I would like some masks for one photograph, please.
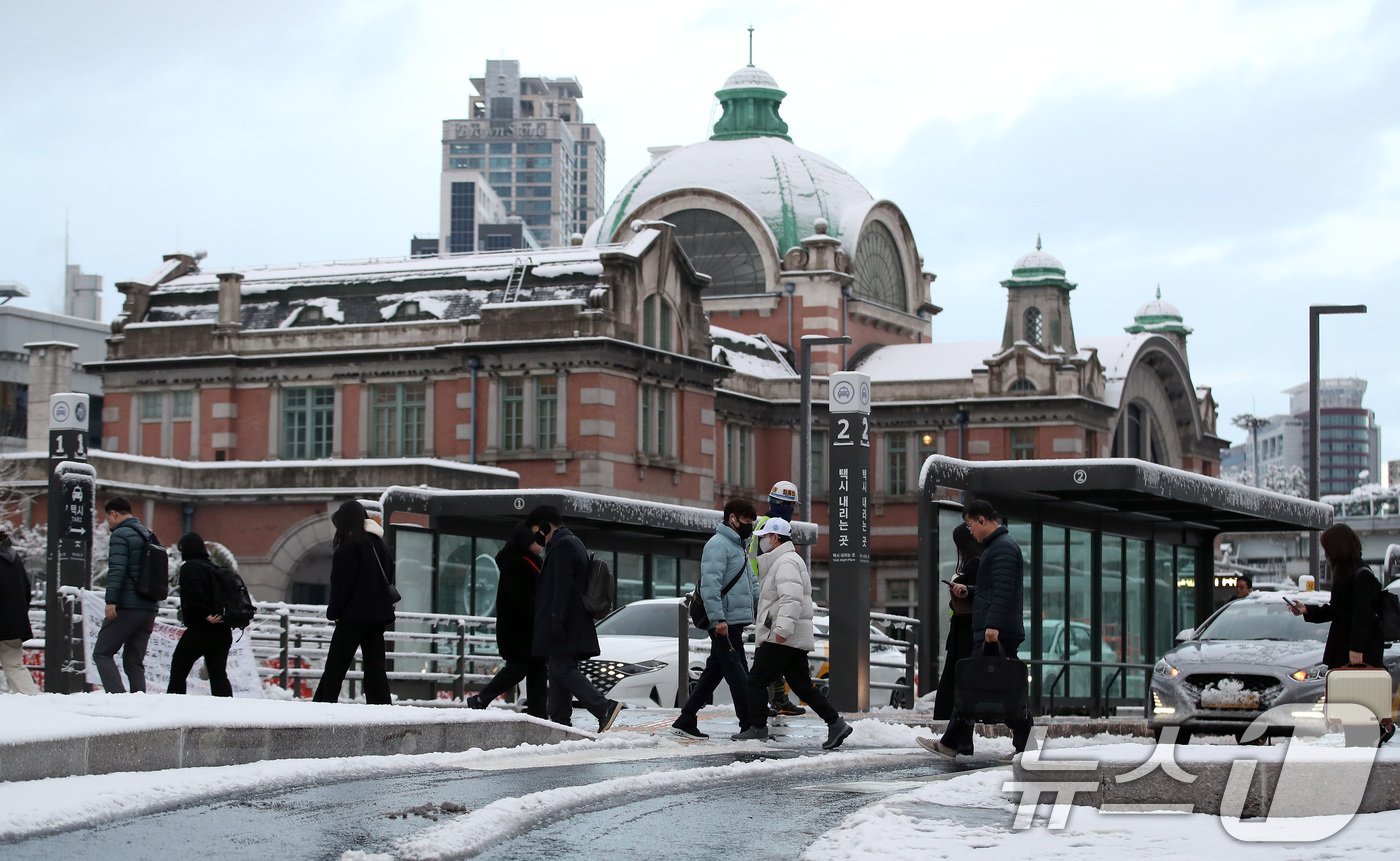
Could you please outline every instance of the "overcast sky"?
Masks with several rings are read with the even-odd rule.
[[[1239,440],[1230,416],[1286,412],[1282,389],[1307,381],[1307,305],[1366,302],[1368,316],[1323,319],[1322,374],[1368,378],[1387,458],[1400,458],[1400,377],[1392,371],[1400,233],[1400,6],[1383,2],[878,2],[738,2],[686,4],[372,2],[244,2],[236,4],[57,2],[0,4],[0,277],[29,287],[28,306],[61,312],[65,213],[71,224],[71,261],[105,277],[104,317],[114,317],[121,301],[111,284],[147,275],[169,251],[208,250],[207,268],[404,255],[411,235],[436,233],[441,120],[463,116],[486,58],[518,58],[525,73],[579,78],[585,115],[606,137],[608,198],[647,161],[646,147],[703,140],[716,114],[713,93],[747,58],[747,26],[755,26],[755,59],[789,94],[782,109],[795,143],[832,159],[907,213],[928,269],[937,274],[935,340],[999,339],[1006,305],[1000,282],[1039,234],[1079,285],[1072,298],[1078,337],[1116,334],[1157,289],[1187,317],[1193,381],[1212,387],[1221,407],[1221,434]]]

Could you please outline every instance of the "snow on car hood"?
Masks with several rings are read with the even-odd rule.
[[[1219,664],[1273,666],[1297,669],[1321,663],[1324,649],[1324,643],[1310,640],[1199,640],[1182,643],[1165,653],[1164,659],[1178,667],[1206,664]]]

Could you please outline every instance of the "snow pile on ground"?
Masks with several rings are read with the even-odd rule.
[[[1107,813],[1087,806],[1070,806],[1062,829],[1049,828],[1056,812],[1050,803],[1039,804],[1031,828],[1013,829],[1019,794],[1002,790],[1013,778],[1010,766],[960,774],[882,799],[847,817],[840,825],[820,837],[801,854],[801,861],[888,861],[892,858],[963,859],[980,855],[976,850],[996,848],[998,855],[1042,861],[1119,861],[1123,858],[1186,859],[1229,857],[1234,861],[1315,861],[1320,857],[1387,858],[1394,849],[1395,834],[1400,831],[1400,811],[1358,815],[1342,828],[1346,819],[1328,816],[1298,819],[1240,820],[1206,814],[1164,812]],[[1144,758],[1144,744],[1121,743],[1087,746],[1056,738],[1047,749],[1046,758],[1140,763]],[[1282,758],[1287,748],[1282,745],[1261,748],[1217,745],[1180,748],[1177,759],[1189,774],[1192,762]],[[1300,747],[1292,756],[1304,760],[1370,757],[1371,750],[1340,749],[1340,735],[1291,741]],[[1400,765],[1400,750],[1382,749],[1376,759]],[[1054,752],[1059,747],[1073,748],[1073,754]],[[1339,827],[1339,833],[1323,836]]]

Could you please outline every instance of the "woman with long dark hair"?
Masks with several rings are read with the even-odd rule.
[[[185,628],[175,648],[172,658],[167,693],[186,694],[187,678],[197,658],[204,657],[212,696],[233,697],[232,688],[227,673],[227,663],[232,641],[232,630],[223,620],[223,606],[212,560],[202,537],[194,532],[189,532],[180,538],[177,546],[183,560],[179,573],[179,589],[181,617]]]
[[[935,719],[949,720],[953,715],[956,662],[971,657],[974,643],[971,624],[973,600],[981,551],[981,546],[972,535],[966,523],[959,523],[953,530],[953,540],[958,556],[957,571],[950,584],[950,611],[949,628],[945,643],[946,655],[936,692],[933,715]]]
[[[499,572],[496,613],[496,636],[498,652],[505,664],[480,692],[466,699],[470,708],[484,709],[498,696],[524,680],[526,684],[526,713],[536,717],[546,718],[547,678],[547,659],[533,656],[532,649],[537,585],[542,568],[542,548],[537,542],[536,534],[523,519],[515,528],[507,544],[495,557]]]
[[[352,500],[342,504],[331,518],[335,528],[330,590],[327,618],[336,623],[321,679],[314,696],[316,702],[337,702],[345,676],[357,650],[361,651],[365,699],[368,704],[391,704],[387,675],[384,634],[395,618],[393,597],[390,590],[394,569],[393,560],[383,539],[383,529],[369,518],[360,502]]]
[[[1361,540],[1347,524],[1334,524],[1322,533],[1320,541],[1332,579],[1330,599],[1326,604],[1317,605],[1289,602],[1289,609],[1311,623],[1332,622],[1324,648],[1323,661],[1331,670],[1352,665],[1384,668],[1383,657],[1384,646],[1379,619],[1381,585],[1373,572],[1363,563]],[[1381,716],[1380,743],[1384,744],[1394,735],[1395,727],[1389,715]]]

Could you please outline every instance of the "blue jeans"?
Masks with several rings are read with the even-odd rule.
[[[713,628],[710,632],[711,648],[709,657],[693,691],[682,708],[682,715],[694,717],[710,698],[722,679],[728,684],[741,729],[749,726],[748,689],[748,667],[743,638],[743,626],[729,625],[727,637],[717,634]]]

